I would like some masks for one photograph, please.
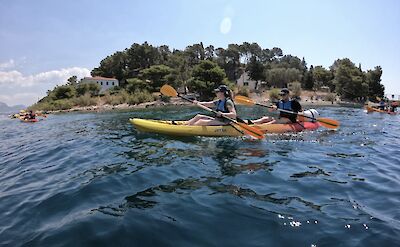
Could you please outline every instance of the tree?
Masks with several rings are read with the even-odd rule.
[[[185,54],[188,59],[189,65],[192,66],[196,65],[201,61],[205,59],[205,51],[202,42],[199,44],[194,44],[191,46],[187,46],[184,52],[185,52]]]
[[[213,45],[211,45],[205,48],[205,58],[208,60],[213,60],[214,58],[214,52],[215,50]]]
[[[97,96],[99,93],[101,89],[101,86],[96,83],[92,83],[94,82],[90,83],[79,83],[76,88],[77,95],[80,96],[84,95],[87,93],[88,93],[92,96]]]
[[[168,61],[171,55],[171,52],[168,46],[167,45],[163,45],[159,47],[157,47],[160,58],[160,62],[161,64],[165,64],[169,62]]]
[[[257,90],[259,81],[265,80],[264,66],[263,65],[261,62],[257,61],[256,57],[252,57],[250,60],[250,61],[246,67],[246,71],[251,79],[255,81],[256,81],[255,89]]]
[[[187,85],[186,84],[190,77],[192,68],[189,65],[188,60],[184,53],[184,52],[178,50],[174,50],[170,57],[167,65],[173,69],[176,76],[175,83],[176,87],[177,86]]]
[[[288,83],[296,81],[301,81],[302,77],[302,74],[300,70],[292,68],[287,69],[283,68],[271,68],[273,69],[268,69],[265,74],[266,76],[266,80],[271,86],[278,87],[287,87]]]
[[[294,68],[299,70],[302,71],[307,68],[303,66],[305,66],[302,62],[302,60],[296,56],[289,55],[285,55],[278,60],[275,60],[273,64],[274,64],[274,67],[279,68]],[[305,64],[305,61],[304,62]]]
[[[151,85],[147,82],[144,80],[143,80],[136,78],[132,78],[125,80],[127,81],[126,90],[130,93],[135,93],[133,92],[138,91],[149,90],[151,87]]]
[[[125,78],[128,73],[129,73],[128,66],[128,56],[126,52],[117,52],[112,55],[107,57],[100,62],[100,66],[92,70],[91,75],[94,76],[113,77],[119,80],[120,81]]]
[[[315,66],[313,70],[313,76],[314,82],[316,89],[318,89],[322,86],[328,86],[332,92],[335,88],[333,83],[332,82],[333,76],[332,72],[326,69],[322,66]]]
[[[213,90],[220,85],[226,83],[225,78],[226,80],[226,75],[223,69],[219,67],[216,63],[208,60],[204,60],[197,65],[193,68],[192,77],[188,83],[189,89],[199,93],[201,99],[212,99],[214,96]]]
[[[168,84],[173,84],[174,82],[174,75],[173,77],[174,70],[169,67],[165,65],[154,65],[150,67],[141,71],[140,75],[142,79],[150,81],[150,88],[154,91],[159,91],[160,87],[165,84],[170,83]]]
[[[252,57],[250,46],[251,46],[250,43],[246,42],[243,42],[242,45],[239,46],[240,53],[244,60],[245,65],[246,64],[250,62],[250,58]]]
[[[272,48],[271,52],[273,53],[275,58],[278,58],[283,56],[283,52],[281,48],[275,47],[273,48]]]
[[[217,55],[216,61],[221,68],[223,68],[227,76],[230,81],[234,81],[238,79],[240,76],[240,66],[241,68],[240,59],[241,54],[240,47],[240,46],[236,44],[229,44],[227,49],[219,48],[216,49],[216,57]]]
[[[159,64],[161,60],[159,50],[146,42],[145,41],[142,45],[135,43],[128,49],[126,50],[127,56],[127,77],[137,77],[140,71],[149,67],[156,64]]]
[[[312,90],[314,87],[314,70],[313,65],[311,65],[309,70],[304,73],[303,84],[304,88],[310,90]]]
[[[334,81],[336,88],[336,92],[344,98],[352,100],[361,97],[366,97],[368,94],[368,85],[363,79],[363,74],[349,59],[345,58],[346,59],[339,59],[335,61],[334,65],[331,66],[331,68],[334,67]]]
[[[69,85],[63,85],[61,86],[57,86],[50,94],[54,100],[64,99],[68,99],[74,97],[76,93],[76,91],[74,87]]]
[[[75,76],[72,76],[66,80],[68,81],[67,85],[76,86],[77,84],[77,76],[73,75]]]
[[[368,84],[369,88],[368,96],[373,99],[376,99],[377,97],[381,98],[384,97],[384,91],[385,87],[381,84],[382,69],[380,66],[376,66],[373,70],[368,70],[365,77],[366,79],[366,83]]]

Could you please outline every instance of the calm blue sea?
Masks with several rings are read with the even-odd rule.
[[[99,113],[74,113],[51,115],[46,119],[37,123],[24,123],[0,114],[0,246],[239,246],[399,246],[400,235],[400,117],[377,113],[367,114],[360,108],[317,108],[322,116],[339,120],[342,126],[336,131],[321,128],[317,131],[294,134],[272,135],[261,141],[255,141],[248,138],[176,138],[146,133],[138,133],[128,120],[132,117],[164,119],[188,119],[199,111],[195,108],[169,107],[143,110]],[[264,109],[243,107],[238,110],[244,116],[262,116]]]

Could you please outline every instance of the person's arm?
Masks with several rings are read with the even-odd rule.
[[[296,100],[295,99],[292,103],[292,108],[294,112],[300,112],[302,111],[302,107],[298,101]]]
[[[195,100],[194,99],[193,103],[198,104],[199,104],[209,107],[214,107],[216,105],[215,101],[211,101],[203,102]]]

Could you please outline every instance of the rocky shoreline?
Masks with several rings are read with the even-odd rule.
[[[171,102],[164,102],[160,100],[133,105],[125,104],[127,103],[116,105],[111,105],[107,104],[90,106],[78,107],[74,107],[70,109],[62,110],[50,111],[46,112],[51,114],[56,113],[81,112],[98,112],[118,110],[143,109],[163,107],[172,106],[190,106],[194,104],[180,99],[171,99]],[[336,101],[333,102],[318,100],[312,101],[300,101],[301,105],[305,108],[312,108],[313,106],[318,107],[362,107],[364,104],[352,102]],[[262,103],[270,103],[269,101],[259,102]]]

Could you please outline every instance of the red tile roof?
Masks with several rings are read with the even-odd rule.
[[[96,80],[118,80],[114,78],[110,78],[104,77],[96,76],[94,77],[86,77],[83,79]]]

